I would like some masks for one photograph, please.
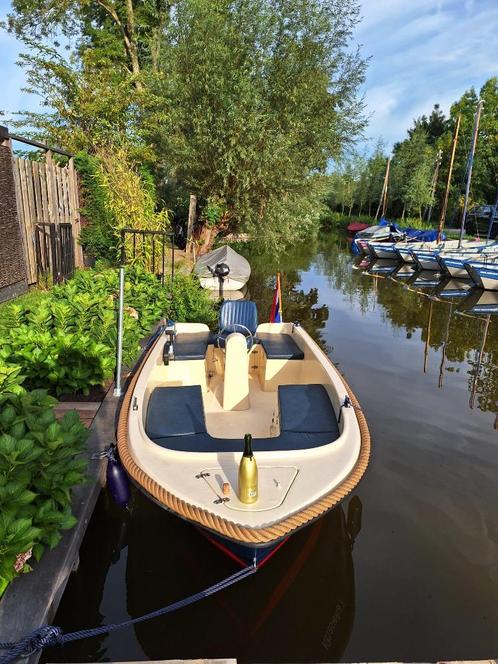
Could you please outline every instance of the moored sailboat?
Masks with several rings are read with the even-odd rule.
[[[483,257],[469,260],[464,263],[466,269],[470,277],[478,287],[488,290],[498,290],[498,257],[482,256]]]

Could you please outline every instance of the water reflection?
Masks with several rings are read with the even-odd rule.
[[[48,650],[43,661],[101,661],[109,657],[115,660],[140,659],[144,660],[213,658],[236,655],[239,662],[310,661],[332,661],[339,659],[347,646],[354,621],[355,593],[352,547],[361,529],[361,500],[357,497],[351,499],[346,517],[342,507],[338,507],[311,526],[295,534],[257,574],[244,582],[182,610],[105,637],[70,644],[61,650]],[[71,580],[55,620],[67,630],[123,620],[130,616],[139,616],[209,586],[237,570],[234,564],[209,543],[200,531],[158,507],[138,492],[134,492],[129,514],[106,504],[106,496],[102,495],[96,512],[101,518],[93,519],[83,546],[80,568]],[[320,570],[319,582],[309,582],[316,570]]]
[[[326,323],[329,317],[329,307],[326,290],[317,286],[320,275],[328,277],[327,289],[332,288],[348,298],[354,308],[364,316],[381,306],[384,317],[396,328],[405,330],[407,339],[415,338],[418,332],[424,345],[422,364],[418,370],[428,373],[430,362],[437,363],[436,375],[438,388],[443,388],[446,374],[468,374],[467,390],[479,397],[471,400],[481,410],[496,413],[498,409],[497,369],[498,347],[497,320],[490,322],[483,342],[483,327],[479,319],[472,316],[467,320],[460,314],[464,312],[474,315],[498,313],[498,293],[474,289],[470,280],[450,279],[434,271],[415,271],[412,266],[385,259],[373,260],[352,257],[344,237],[331,235],[316,244],[309,243],[298,251],[286,256],[279,266],[282,272],[282,282],[285,320],[299,320],[325,350],[331,351],[334,341],[326,334]],[[270,311],[272,294],[271,289],[276,268],[273,259],[261,252],[254,256],[248,247],[242,249],[251,262],[253,272],[249,284],[253,299],[257,299],[261,320]],[[307,289],[303,289],[303,281],[314,283]],[[437,359],[430,357],[432,351],[438,355]]]

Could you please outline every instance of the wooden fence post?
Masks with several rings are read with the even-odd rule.
[[[194,244],[193,246],[193,231],[196,217],[196,213],[197,199],[195,195],[191,194],[190,196],[187,229],[187,235],[186,254],[193,253]]]
[[[26,249],[19,217],[19,202],[15,182],[15,167],[11,142],[7,128],[0,126],[0,190],[2,194],[0,198],[0,301],[11,298],[27,289],[27,276]]]
[[[78,175],[74,165],[74,160],[71,156],[67,167],[69,198],[69,204],[71,213],[70,220],[72,226],[73,232],[75,255],[75,263],[76,267],[84,267],[83,250],[79,242],[81,230],[81,221],[79,197],[79,192]]]

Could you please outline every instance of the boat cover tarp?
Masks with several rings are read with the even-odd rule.
[[[230,247],[228,245],[224,245],[210,252],[199,258],[194,267],[194,273],[199,277],[207,278],[213,276],[213,272],[217,264],[223,263],[227,264],[230,270],[229,277],[235,279],[246,279],[250,276],[251,270],[249,262],[242,256]]]

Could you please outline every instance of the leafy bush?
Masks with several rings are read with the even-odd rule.
[[[26,386],[33,390],[42,387],[57,395],[78,392],[88,393],[92,386],[100,385],[112,377],[115,364],[118,271],[109,269],[104,271],[90,270],[79,271],[72,280],[36,297],[22,298],[15,302],[0,307],[0,360],[7,364],[20,366],[26,378]],[[125,285],[125,306],[123,356],[124,362],[130,365],[135,361],[140,349],[139,342],[162,316],[186,321],[212,323],[216,316],[215,306],[193,277],[180,275],[175,276],[173,291],[168,283],[163,287],[155,276],[138,267],[127,269]]]
[[[125,147],[105,146],[93,157],[81,151],[74,160],[80,176],[83,199],[83,214],[88,220],[81,233],[80,241],[86,253],[95,258],[104,258],[114,262],[119,259],[120,245],[119,233],[121,229],[131,227],[142,230],[166,230],[170,224],[168,211],[163,209],[157,212],[157,201],[155,184],[152,175],[144,167],[140,168],[133,160]],[[146,266],[151,262],[152,244],[145,242],[140,244],[141,253],[136,256],[137,261]],[[130,238],[130,250],[133,242]]]
[[[83,206],[81,211],[86,223],[82,228],[80,236],[80,242],[84,250],[88,255],[96,258],[105,257],[113,261],[118,258],[118,244],[116,235],[113,229],[114,219],[106,204],[106,194],[98,182],[99,166],[98,159],[83,152],[79,152],[75,158],[75,165],[79,175]]]
[[[25,391],[21,385],[20,367],[6,367],[0,363],[0,596],[17,574],[30,571],[28,561],[32,554],[38,561],[46,547],[53,548],[60,540],[62,531],[73,527],[76,521],[71,512],[71,489],[85,480],[86,460],[79,458],[88,434],[75,411],[67,412],[60,421],[56,420],[53,407],[56,402],[45,390]]]

